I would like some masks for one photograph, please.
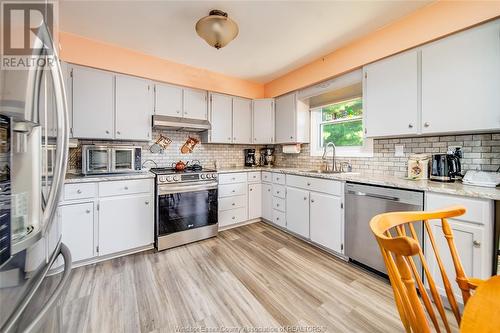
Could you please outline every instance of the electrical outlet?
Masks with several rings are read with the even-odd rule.
[[[395,151],[394,156],[397,157],[403,157],[405,156],[404,151],[404,145],[395,145]]]

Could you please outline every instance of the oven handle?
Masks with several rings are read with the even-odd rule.
[[[207,182],[209,183],[182,184],[176,185],[178,184],[160,185],[158,187],[158,195],[172,194],[179,193],[193,192],[206,190],[210,190],[217,189],[218,183],[216,182]]]

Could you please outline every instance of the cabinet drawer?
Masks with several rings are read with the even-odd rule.
[[[281,198],[286,198],[286,187],[282,185],[273,184],[273,196]]]
[[[236,208],[238,209],[234,209],[222,211],[221,210],[218,214],[218,222],[220,227],[222,227],[237,223],[243,222],[247,220],[247,209],[245,208]]]
[[[287,185],[308,190],[330,194],[338,196],[342,196],[342,186],[340,181],[307,177],[292,175],[287,175]]]
[[[248,172],[248,182],[260,182],[261,180],[261,172]]]
[[[273,209],[278,210],[284,212],[285,212],[286,205],[286,201],[284,199],[276,197],[273,197]]]
[[[271,172],[263,171],[262,174],[261,178],[263,182],[272,182],[272,174]]]
[[[285,185],[285,174],[279,173],[273,173],[272,175],[272,179],[273,183],[283,185]]]
[[[222,198],[219,199],[218,203],[218,207],[219,211],[245,207],[247,206],[247,197],[244,195],[239,195],[237,196],[233,196]]]
[[[219,185],[218,188],[218,192],[219,198],[231,196],[244,195],[246,195],[247,186],[246,183],[240,183],[238,184],[233,184]]]
[[[460,205],[466,207],[466,213],[463,215],[453,219],[458,220],[476,223],[484,225],[492,223],[493,215],[493,201],[486,199],[472,198],[457,196],[432,193],[425,193],[426,201],[426,210],[428,211],[437,210],[452,206]]]
[[[132,194],[153,192],[153,179],[139,179],[137,180],[110,181],[108,181],[99,183],[99,196],[101,197]]]
[[[219,184],[226,184],[239,183],[246,182],[247,180],[247,174],[248,173],[245,172],[241,173],[234,173],[220,174],[219,177]]]
[[[285,227],[286,225],[286,218],[285,213],[282,212],[277,210],[273,209],[272,220],[272,222],[280,226]]]
[[[64,187],[64,200],[73,200],[80,199],[93,198],[97,196],[96,183],[79,183],[77,184],[66,184]]]

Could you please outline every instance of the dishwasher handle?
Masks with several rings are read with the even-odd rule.
[[[348,192],[347,190],[347,194],[355,195],[359,196],[363,196],[375,198],[392,201],[399,202],[401,198],[389,196],[377,194],[369,193],[358,191],[353,191],[349,190]]]

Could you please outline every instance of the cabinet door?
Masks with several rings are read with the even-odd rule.
[[[75,66],[72,70],[72,82],[73,138],[105,139],[112,139],[114,135],[114,75],[113,73]]]
[[[151,193],[145,195],[139,195],[119,196],[100,199],[99,204],[99,255],[106,255],[149,245],[153,243],[154,239],[154,205]]]
[[[271,221],[273,220],[272,195],[272,186],[273,185],[264,183],[263,185],[262,183],[262,217],[266,220]]]
[[[62,241],[70,250],[73,262],[88,259],[94,257],[94,249],[96,244],[94,244],[94,205],[91,201],[90,203],[84,203],[61,206],[59,210],[61,221],[62,237]]]
[[[211,94],[211,137],[210,142],[215,143],[232,143],[232,97],[223,95],[215,94]]]
[[[330,195],[310,192],[310,236],[311,240],[334,251],[341,253],[343,252],[342,246],[343,242],[342,223],[341,198]]]
[[[150,81],[133,77],[118,75],[116,77],[116,125],[115,138],[121,140],[142,140],[146,141],[151,139],[152,123],[151,117],[153,108],[152,106],[153,98]]]
[[[378,62],[366,66],[364,70],[365,74],[364,83],[365,92],[364,101],[364,108],[366,120],[365,128],[367,137],[375,137],[414,134],[418,134],[418,116],[419,110],[418,106],[419,102],[418,87],[418,53],[415,49],[408,52],[388,58]],[[392,125],[387,126],[388,122]]]
[[[260,99],[258,100],[253,100],[253,144],[269,144],[274,142],[274,133],[275,129],[274,120],[274,99]]]
[[[489,254],[485,246],[482,245],[485,243],[485,236],[483,227],[471,223],[458,221],[450,219],[448,221],[452,230],[455,244],[465,273],[467,277],[486,278],[490,277],[482,274],[483,268],[482,259]],[[443,234],[440,220],[434,220],[430,222],[432,232],[434,236],[439,253],[449,279],[451,282],[454,293],[458,301],[462,300],[461,292],[458,286],[455,282],[456,276],[454,266],[446,240]],[[446,295],[442,281],[439,268],[436,261],[432,247],[426,232],[425,249],[426,247],[425,255],[431,274],[433,277],[439,293],[444,296]]]
[[[282,96],[275,98],[275,127],[276,143],[290,143],[296,141],[296,93],[293,93]]]
[[[184,89],[184,106],[183,117],[187,118],[204,120],[208,120],[208,113],[207,92],[205,91],[189,89]]]
[[[248,220],[255,219],[262,217],[262,183],[257,183],[253,184],[248,184]]]
[[[252,144],[252,119],[251,100],[240,98],[233,98],[233,119],[232,123],[233,143],[240,144]]]
[[[286,200],[286,213],[287,229],[291,231],[304,237],[309,238],[309,192],[307,191],[290,187],[287,187]]]
[[[496,21],[482,26],[471,29],[435,42],[422,48],[422,133],[438,133],[500,129],[500,42],[499,38],[500,22]]]
[[[155,84],[155,115],[161,115],[178,117],[182,117],[183,101],[183,89],[177,86],[162,84]]]

